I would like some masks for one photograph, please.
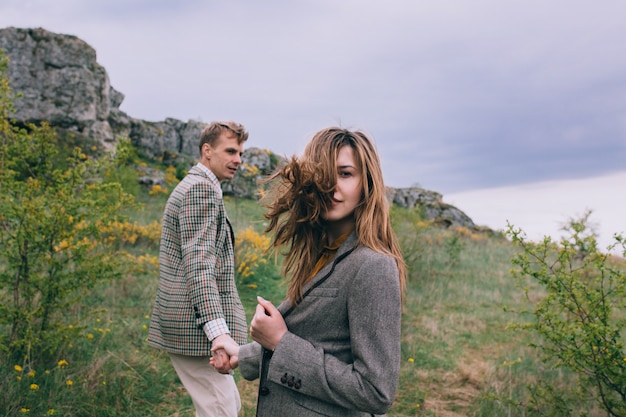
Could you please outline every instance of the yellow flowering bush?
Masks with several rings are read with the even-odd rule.
[[[154,196],[152,195],[162,194],[167,195],[169,194],[169,190],[167,188],[163,187],[159,184],[154,184],[151,188],[149,192],[149,195]]]
[[[160,223],[156,221],[148,225],[140,225],[136,222],[114,220],[107,223],[99,223],[99,228],[102,235],[109,243],[115,243],[119,247],[125,245],[132,246],[136,246],[140,244],[145,244],[151,247],[157,247],[160,239],[161,230]]]
[[[165,182],[169,187],[176,185],[179,181],[176,175],[177,171],[175,166],[171,165],[169,165],[165,170],[165,177],[164,175]]]
[[[247,163],[243,163],[240,168],[242,171],[242,175],[246,177],[255,177],[260,174],[259,173],[259,167],[255,165],[251,165]]]
[[[235,251],[236,271],[239,282],[244,284],[248,283],[250,277],[254,276],[255,272],[259,267],[267,262],[266,254],[271,242],[270,237],[259,234],[252,227],[248,227],[237,233],[235,241]]]

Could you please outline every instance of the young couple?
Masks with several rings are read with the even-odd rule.
[[[151,331],[150,344],[168,351],[184,385],[188,374],[197,373],[217,379],[224,376],[233,385],[232,370],[238,367],[245,380],[259,379],[257,416],[380,416],[390,409],[397,391],[400,366],[401,307],[406,275],[406,267],[392,229],[379,158],[373,143],[363,132],[332,127],[316,132],[300,158],[292,158],[269,178],[270,189],[265,198],[269,223],[266,231],[273,236],[273,247],[284,250],[284,273],[289,279],[286,300],[277,306],[260,297],[250,326],[251,344],[241,332],[241,304],[232,287],[222,288],[220,278],[208,286],[193,278],[178,286],[163,280],[164,271],[174,275],[207,268],[233,275],[231,269],[219,266],[220,254],[208,254],[189,249],[201,240],[215,240],[228,227],[225,214],[213,215],[214,221],[204,221],[195,228],[193,243],[176,250],[184,253],[172,263],[161,255],[161,281]],[[233,137],[230,148],[237,157],[225,162],[222,171],[213,154],[206,165],[219,181],[231,178],[239,163],[242,144],[234,128],[225,130],[226,134]],[[213,397],[207,401],[206,412],[199,411],[201,399],[194,399],[197,415],[236,415],[240,407],[239,396],[230,386],[226,391],[224,403],[233,404],[228,412],[215,411],[218,402]],[[200,354],[181,347],[179,339],[197,337]],[[167,318],[166,309],[174,292],[179,292],[178,312]],[[230,302],[217,302],[213,309],[203,305],[227,294]],[[178,213],[177,228],[186,229],[185,216]],[[177,205],[179,209],[194,199],[183,197]],[[233,246],[230,238],[221,237],[220,245]],[[192,322],[185,337],[182,323],[188,320]],[[190,307],[182,307],[184,297],[190,298]],[[214,150],[219,146],[218,142],[208,147]]]

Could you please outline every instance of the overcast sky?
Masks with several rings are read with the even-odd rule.
[[[170,116],[184,121],[230,119],[244,123],[251,133],[247,146],[266,148],[283,155],[299,154],[312,133],[331,124],[361,129],[373,136],[380,152],[387,185],[395,187],[418,185],[455,197],[474,191],[597,178],[626,173],[626,3],[622,0],[371,0],[245,0],[0,0],[0,27],[42,27],[54,32],[76,35],[96,49],[98,61],[107,70],[112,86],[126,96],[120,108],[132,117],[158,122]],[[626,184],[615,182],[610,194],[626,194]],[[566,215],[576,214],[567,207],[559,208]]]

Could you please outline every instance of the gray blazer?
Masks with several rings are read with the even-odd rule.
[[[285,416],[368,416],[385,413],[392,405],[398,385],[400,366],[401,302],[397,264],[393,258],[359,245],[354,231],[338,250],[334,260],[320,270],[304,290],[314,287],[294,309],[287,300],[277,308],[285,318],[288,330],[271,356],[268,366],[261,367],[262,347],[256,342],[241,346],[239,357],[240,372],[245,379],[251,380],[261,377],[256,416],[268,417]]]

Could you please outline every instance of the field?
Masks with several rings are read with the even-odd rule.
[[[417,211],[394,207],[392,211],[393,224],[401,242],[410,273],[403,314],[402,365],[399,393],[389,416],[525,416],[527,399],[526,384],[547,381],[558,387],[573,388],[576,380],[572,375],[542,363],[529,345],[532,337],[525,331],[509,329],[509,325],[527,320],[521,312],[532,303],[511,276],[511,259],[518,249],[499,233],[478,233],[462,228],[442,229],[424,220]],[[53,365],[42,368],[25,361],[1,364],[0,415],[127,416],[194,416],[193,408],[166,355],[146,345],[147,329],[158,281],[156,238],[136,241],[127,249],[143,261],[141,269],[129,266],[122,278],[110,281],[84,294],[80,303],[66,313],[68,326],[76,326],[75,338],[59,351]],[[239,275],[240,293],[249,316],[253,311],[257,294],[278,303],[284,294],[277,259],[269,257]],[[254,248],[255,240],[264,240],[262,210],[256,201],[227,197],[225,201],[237,235]],[[128,225],[153,231],[157,228],[167,192],[150,194],[139,190],[142,208],[128,212]],[[257,383],[244,380],[235,372],[243,402],[242,416],[254,416]],[[592,415],[603,415],[590,404],[580,406]]]

